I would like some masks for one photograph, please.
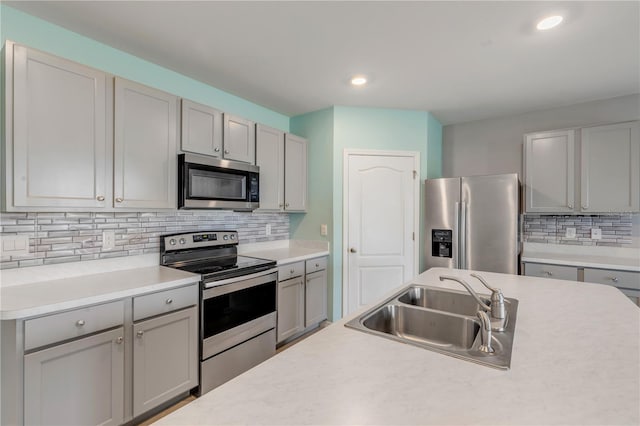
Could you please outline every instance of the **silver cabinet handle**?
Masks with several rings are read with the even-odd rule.
[[[281,208],[284,207],[284,204],[279,204],[280,209]]]
[[[350,252],[352,253],[356,253],[358,251],[354,248],[350,248]]]
[[[572,203],[570,203],[566,206],[570,209],[573,209],[573,207]]]
[[[316,262],[315,267],[319,267],[319,263],[317,263]]]
[[[115,199],[115,201],[119,203],[123,202],[123,198],[118,197],[118,198]]]
[[[214,152],[219,152],[220,150],[219,146],[218,148],[217,146],[215,149],[214,147]]]
[[[122,344],[123,341],[123,337],[119,336],[121,337],[117,337],[116,340],[116,344]]]
[[[588,208],[588,205],[583,204],[582,207],[583,211],[584,210]]]
[[[83,320],[79,320],[76,322],[76,326],[81,327],[85,325],[85,321]]]
[[[295,271],[296,270],[292,269],[290,270],[290,274],[293,274]]]
[[[166,304],[170,304],[174,301],[170,298],[169,298],[168,299],[167,298],[165,302]]]
[[[229,150],[224,150],[225,155],[226,154],[229,154]]]
[[[141,330],[136,333],[136,334],[138,338],[142,338],[142,337],[144,333],[145,332]]]
[[[611,278],[611,281],[615,283],[616,283],[620,280],[616,277],[612,277],[614,278]]]
[[[287,203],[286,202],[285,207],[289,207],[290,205],[291,204]]]
[[[553,275],[552,272],[548,271],[544,271],[542,272],[548,276],[552,276]]]
[[[105,199],[105,197],[101,195],[99,196],[98,196],[95,198],[99,201],[104,201]]]

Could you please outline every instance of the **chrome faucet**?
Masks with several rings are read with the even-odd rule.
[[[491,322],[486,312],[480,310],[476,313],[481,323],[481,327],[480,331],[481,335],[481,343],[477,350],[486,353],[493,353],[494,351],[491,345]]]
[[[477,279],[488,289],[492,292],[490,305],[486,304],[471,287],[466,281],[454,276],[444,275],[439,277],[440,281],[444,281],[445,279],[455,281],[463,285],[467,291],[472,295],[483,311],[491,313],[492,325],[492,329],[495,331],[504,331],[505,329],[507,316],[504,297],[500,289],[489,286],[485,279],[478,274],[472,273],[471,276]]]

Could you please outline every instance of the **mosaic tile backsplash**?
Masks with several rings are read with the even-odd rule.
[[[524,216],[523,231],[523,241],[537,243],[563,244],[572,245],[607,246],[622,247],[632,243],[632,214],[593,215],[563,215],[559,216],[547,215],[534,215],[528,214]],[[591,240],[591,228],[600,228],[602,235],[602,240]],[[566,228],[576,228],[576,238],[566,238]]]
[[[285,213],[270,213],[219,211],[192,211],[110,213],[0,213],[0,235],[24,234],[29,236],[29,256],[8,256],[0,258],[0,269],[4,269],[135,255],[159,252],[160,236],[171,233],[216,229],[225,230],[238,230],[240,243],[247,243],[285,239],[289,239],[289,215]],[[115,234],[115,249],[106,251],[102,249],[102,234],[104,230],[113,230]],[[271,224],[271,235],[266,235],[266,224]]]

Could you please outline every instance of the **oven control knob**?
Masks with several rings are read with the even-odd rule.
[[[170,245],[174,245],[176,244],[176,240],[174,239],[170,239],[169,241]]]
[[[230,235],[230,239],[233,240],[235,239],[235,235],[231,234],[233,235]]]
[[[223,240],[228,240],[229,238],[229,236],[225,234],[223,237]]]
[[[182,237],[179,241],[180,244],[185,244],[186,242],[187,241],[183,238]]]

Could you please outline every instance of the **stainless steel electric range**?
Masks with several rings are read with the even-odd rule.
[[[166,235],[161,237],[160,258],[161,265],[191,272],[201,275],[200,316],[200,376],[198,394],[203,394],[258,364],[275,354],[276,338],[276,303],[277,271],[275,261],[237,255],[238,235],[237,231],[203,231],[199,232]]]

